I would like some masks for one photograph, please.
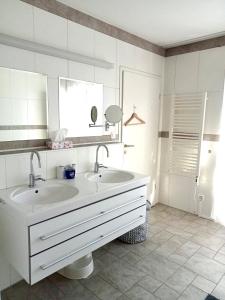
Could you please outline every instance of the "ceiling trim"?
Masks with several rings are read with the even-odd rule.
[[[162,47],[152,43],[150,41],[146,40],[112,25],[102,21],[89,15],[77,10],[58,1],[54,0],[20,0],[23,2],[27,3],[44,10],[79,24],[90,28],[94,30],[128,43],[151,52],[152,52],[161,56],[165,56],[165,49]]]
[[[225,35],[221,36],[195,42],[178,46],[173,47],[169,48],[166,49],[166,57],[178,55],[204,50],[225,46]]]

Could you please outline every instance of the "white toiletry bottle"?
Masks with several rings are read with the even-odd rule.
[[[57,166],[57,179],[62,179],[60,180],[64,179],[64,177],[65,167],[63,166]]]

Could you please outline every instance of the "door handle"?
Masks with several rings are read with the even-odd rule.
[[[135,146],[135,145],[128,144],[124,144],[124,148],[136,147]]]

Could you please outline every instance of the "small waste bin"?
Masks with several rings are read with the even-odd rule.
[[[120,240],[122,242],[129,244],[135,244],[143,242],[147,239],[148,226],[149,212],[151,205],[149,201],[147,201],[146,204],[146,219],[145,223],[142,224],[128,232],[119,237],[118,240]]]
[[[90,253],[77,260],[73,263],[65,267],[59,271],[57,272],[61,275],[69,279],[81,279],[86,278],[93,272],[94,266],[93,262],[92,253]]]

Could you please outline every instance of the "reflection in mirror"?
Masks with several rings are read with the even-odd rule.
[[[95,126],[96,120],[97,122],[98,111],[96,106],[92,106],[91,111],[91,120]]]
[[[60,91],[59,100],[60,122],[60,128],[68,128],[68,137],[96,136],[103,134],[103,129],[97,128],[93,131],[89,132],[89,123],[91,122],[91,118],[90,113],[92,106],[96,106],[98,113],[98,122],[102,122],[103,116],[103,85],[94,83],[70,79],[60,78]]]
[[[22,71],[0,67],[0,138],[0,142],[5,141],[23,140],[46,139],[47,137],[47,76],[40,74],[30,72]]]
[[[113,126],[109,129],[102,125],[106,124],[105,109],[112,104],[115,104],[116,99],[112,97],[111,99],[106,98],[103,92],[103,85],[90,82],[64,78],[59,78],[59,108],[60,128],[68,128],[68,139],[72,139],[75,144],[89,143],[104,142],[120,142],[120,134],[121,128],[119,124]]]

